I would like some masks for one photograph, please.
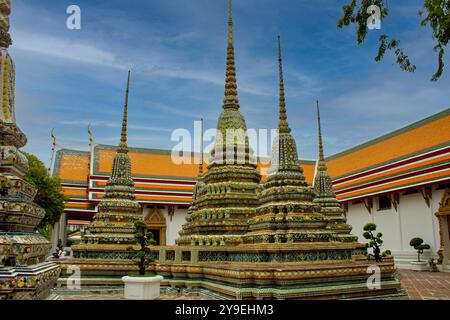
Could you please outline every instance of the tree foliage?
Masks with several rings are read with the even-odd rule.
[[[444,69],[444,60],[445,48],[449,42],[450,34],[450,0],[424,0],[423,7],[419,12],[419,16],[423,19],[420,22],[421,26],[430,26],[432,30],[432,36],[435,43],[433,49],[438,55],[438,66],[436,71],[431,78],[432,81],[436,81],[442,76]],[[337,24],[339,28],[353,24],[357,25],[357,43],[362,45],[367,35],[367,22],[371,15],[370,10],[368,13],[368,8],[372,5],[377,5],[380,9],[380,21],[384,20],[389,16],[388,0],[353,0],[348,4],[343,6],[343,16],[339,19]],[[410,60],[408,56],[402,48],[399,40],[384,34],[379,37],[379,46],[375,61],[381,61],[387,51],[393,51],[396,57],[396,61],[402,70],[409,72],[414,72],[417,68]]]
[[[381,247],[383,243],[382,236],[384,235],[380,232],[378,232],[375,236],[374,231],[375,233],[377,227],[375,223],[368,223],[364,226],[363,230],[366,231],[363,233],[363,237],[368,240],[369,240],[368,246],[373,249],[373,254],[376,262],[381,262],[382,258],[391,254],[392,253],[388,250],[387,250],[381,254]]]
[[[30,154],[25,154],[29,163],[29,169],[24,178],[24,180],[35,186],[37,188],[37,192],[34,202],[46,210],[45,216],[38,226],[38,229],[45,235],[53,224],[58,221],[64,210],[64,203],[66,199],[62,192],[60,181],[58,178],[50,177],[44,163],[35,156]]]
[[[426,250],[430,249],[430,245],[426,244],[425,244],[423,239],[418,237],[416,237],[410,240],[410,246],[412,246],[416,251],[417,249],[418,257],[418,262],[420,262],[420,257],[422,253],[423,255],[424,250]]]
[[[136,220],[135,223],[135,239],[136,243],[140,245],[140,249],[137,253],[138,261],[137,263],[139,267],[139,275],[144,277],[147,266],[153,261],[151,257],[151,249],[147,246],[156,244],[156,242],[153,238],[153,233],[147,231],[147,227],[146,223],[142,220]]]

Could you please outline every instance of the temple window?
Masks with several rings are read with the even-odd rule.
[[[378,210],[380,211],[385,210],[389,210],[393,207],[392,206],[391,200],[389,196],[384,195],[378,197]]]

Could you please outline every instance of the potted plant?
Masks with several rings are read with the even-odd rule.
[[[146,275],[146,267],[152,262],[151,255],[151,249],[147,247],[150,245],[155,245],[155,241],[153,239],[153,235],[151,232],[147,232],[147,227],[144,221],[139,220],[135,222],[135,239],[140,248],[138,252],[133,255],[132,259],[135,260],[137,255],[138,260],[137,264],[139,268],[139,275],[132,275],[123,277],[122,280],[125,285],[124,293],[125,299],[132,300],[153,300],[160,296],[160,284],[164,277],[153,275]]]
[[[372,248],[373,252],[373,254],[368,254],[370,260],[370,256],[373,256],[376,262],[381,262],[383,257],[385,257],[391,255],[391,251],[387,250],[382,253],[381,252],[381,246],[383,243],[382,236],[384,235],[380,232],[378,232],[375,236],[374,232],[375,232],[377,227],[375,223],[368,223],[364,226],[363,230],[366,231],[363,233],[363,237],[368,240],[370,240],[368,244],[368,247]]]
[[[424,250],[428,250],[431,247],[427,244],[425,244],[423,239],[418,237],[414,237],[416,238],[411,239],[410,244],[417,252],[417,256],[418,260],[416,261],[412,261],[411,264],[413,270],[418,271],[427,271],[429,270],[428,266],[428,262],[420,260],[420,256],[423,254]]]

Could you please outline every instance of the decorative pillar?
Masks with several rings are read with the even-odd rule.
[[[66,246],[67,244],[67,213],[65,212],[63,212],[60,217],[59,226],[59,240],[61,240],[63,245]]]
[[[51,234],[51,253],[52,253],[57,249],[57,245],[58,245],[60,230],[59,232],[60,226],[60,222],[58,221],[57,223],[56,221],[52,227]]]
[[[435,214],[438,219],[439,223],[440,237],[440,247],[438,251],[439,258],[439,262],[443,265],[443,270],[450,271],[450,234],[449,230],[450,226],[450,188],[447,188],[445,191],[442,199],[439,206],[439,210]]]
[[[400,247],[400,251],[402,251],[404,250],[403,241],[403,231],[401,213],[402,213],[400,201],[400,194],[398,194],[398,200],[396,201],[397,205],[396,211],[398,224],[399,237]]]

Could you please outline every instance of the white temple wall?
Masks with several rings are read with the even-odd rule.
[[[182,226],[186,221],[187,209],[181,208],[176,208],[173,216],[171,220],[168,214],[168,209],[164,210],[164,215],[166,219],[167,226],[166,235],[166,245],[175,245],[175,240],[180,237],[179,236],[179,231],[181,231],[182,227]]]
[[[373,203],[372,214],[370,214],[363,203],[349,204],[347,215],[348,223],[353,226],[353,234],[359,237],[359,241],[364,242],[368,241],[362,237],[364,225],[369,222],[374,222],[377,226],[377,231],[383,233],[384,244],[382,250],[390,249],[395,258],[397,266],[401,268],[410,268],[410,262],[417,259],[416,251],[408,244],[413,237],[420,237],[432,248],[424,253],[423,260],[429,259],[431,257],[437,257],[436,253],[439,248],[440,239],[438,221],[434,214],[438,209],[444,191],[433,188],[430,203],[430,207],[428,207],[421,193],[405,194],[400,194],[400,203],[396,211],[393,205],[391,209],[385,210],[378,210],[378,197],[373,197]]]
[[[373,221],[377,226],[377,230],[383,234],[383,238],[385,246],[385,249],[391,250],[392,252],[397,251],[403,251],[402,238],[401,240],[402,234],[400,231],[401,216],[400,212],[392,208],[388,210],[384,210],[378,211],[374,207],[372,217],[373,217]],[[368,213],[366,209],[367,215]]]
[[[363,230],[364,225],[370,222],[373,222],[373,216],[369,214],[365,207],[363,203],[358,203],[354,204],[349,204],[349,208],[347,214],[347,222],[353,227],[352,232],[353,235],[358,236],[358,238],[361,242],[364,238],[362,236]]]

